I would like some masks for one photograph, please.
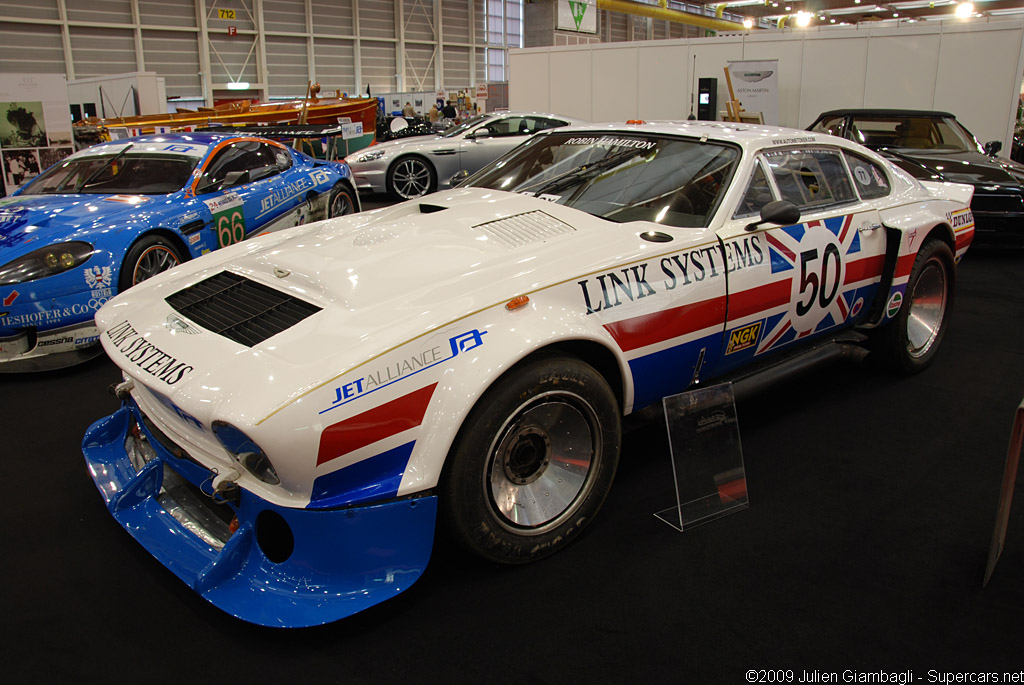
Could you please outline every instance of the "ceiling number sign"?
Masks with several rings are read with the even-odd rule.
[[[234,9],[218,9],[218,18],[232,20],[236,19],[236,13]]]

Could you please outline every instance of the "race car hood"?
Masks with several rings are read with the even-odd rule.
[[[482,310],[560,282],[666,249],[637,237],[651,224],[616,224],[570,208],[521,195],[469,187],[425,197],[422,201],[299,227],[222,250],[161,275],[113,299],[96,316],[102,332],[125,322],[170,359],[185,360],[191,369],[172,384],[153,380],[158,373],[134,367],[105,334],[101,337],[111,357],[138,378],[174,395],[187,411],[206,411],[226,402],[239,402],[236,412],[256,421],[328,380],[391,349]],[[163,299],[225,270],[287,293],[322,310],[250,348],[205,329],[183,336],[172,319],[179,316]],[[707,240],[708,229],[683,229],[672,247]],[[218,389],[232,387],[230,397]]]
[[[92,233],[110,228],[111,224],[124,225],[128,220],[145,219],[149,214],[149,208],[155,205],[151,196],[104,195],[89,194],[85,195],[57,195],[17,196],[0,201],[0,247],[6,250],[0,259],[2,263],[23,253],[51,243],[85,239]]]
[[[959,183],[980,184],[991,184],[1020,186],[1024,180],[1024,166],[1008,161],[976,152],[937,152],[918,150],[900,150],[889,148],[876,150],[919,179],[926,180],[942,180]]]

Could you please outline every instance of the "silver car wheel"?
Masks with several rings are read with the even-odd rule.
[[[500,524],[520,534],[540,534],[559,524],[574,513],[592,485],[592,465],[599,459],[602,442],[601,428],[593,409],[581,396],[563,392],[551,392],[532,399],[517,409],[492,443],[487,479],[491,505]]]
[[[938,257],[931,257],[924,266],[910,296],[909,309],[907,321],[907,351],[912,357],[919,358],[927,354],[937,338],[945,317],[947,286],[946,264]]]
[[[409,157],[397,161],[391,172],[391,185],[396,195],[404,199],[413,199],[427,194],[431,189],[433,182],[433,172],[428,163],[421,159],[414,157]]]

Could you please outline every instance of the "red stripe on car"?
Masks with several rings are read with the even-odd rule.
[[[646,315],[631,318],[605,325],[605,329],[611,334],[622,351],[626,352],[691,333],[724,322],[726,298],[723,296]]]
[[[317,466],[383,439],[420,425],[437,384],[435,383],[329,426],[322,431],[317,461]]]
[[[881,274],[885,256],[879,255],[849,262],[847,265],[844,280],[844,284],[848,284],[855,283],[870,278],[879,277]]]
[[[733,321],[780,306],[790,303],[792,280],[787,279],[781,281],[734,293],[729,297],[729,320]]]

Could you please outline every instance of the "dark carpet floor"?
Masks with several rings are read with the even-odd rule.
[[[750,509],[680,534],[652,515],[675,501],[664,426],[654,423],[629,432],[617,481],[601,515],[577,543],[553,558],[525,567],[498,568],[469,559],[442,539],[425,576],[406,593],[367,612],[322,628],[294,631],[257,628],[233,619],[202,600],[138,546],[109,516],[85,469],[78,443],[88,424],[117,407],[107,388],[119,375],[105,358],[61,373],[0,377],[0,422],[5,449],[0,612],[5,680],[9,682],[315,682],[361,683],[450,682],[551,683],[646,682],[743,683],[750,669],[818,670],[843,682],[847,674],[908,671],[921,682],[937,682],[941,673],[1024,670],[1024,500],[1018,491],[1003,557],[988,588],[981,586],[1014,411],[1024,395],[1024,257],[972,252],[961,266],[956,314],[933,367],[915,377],[895,377],[868,366],[838,365],[782,386],[738,406],[750,499]]]

